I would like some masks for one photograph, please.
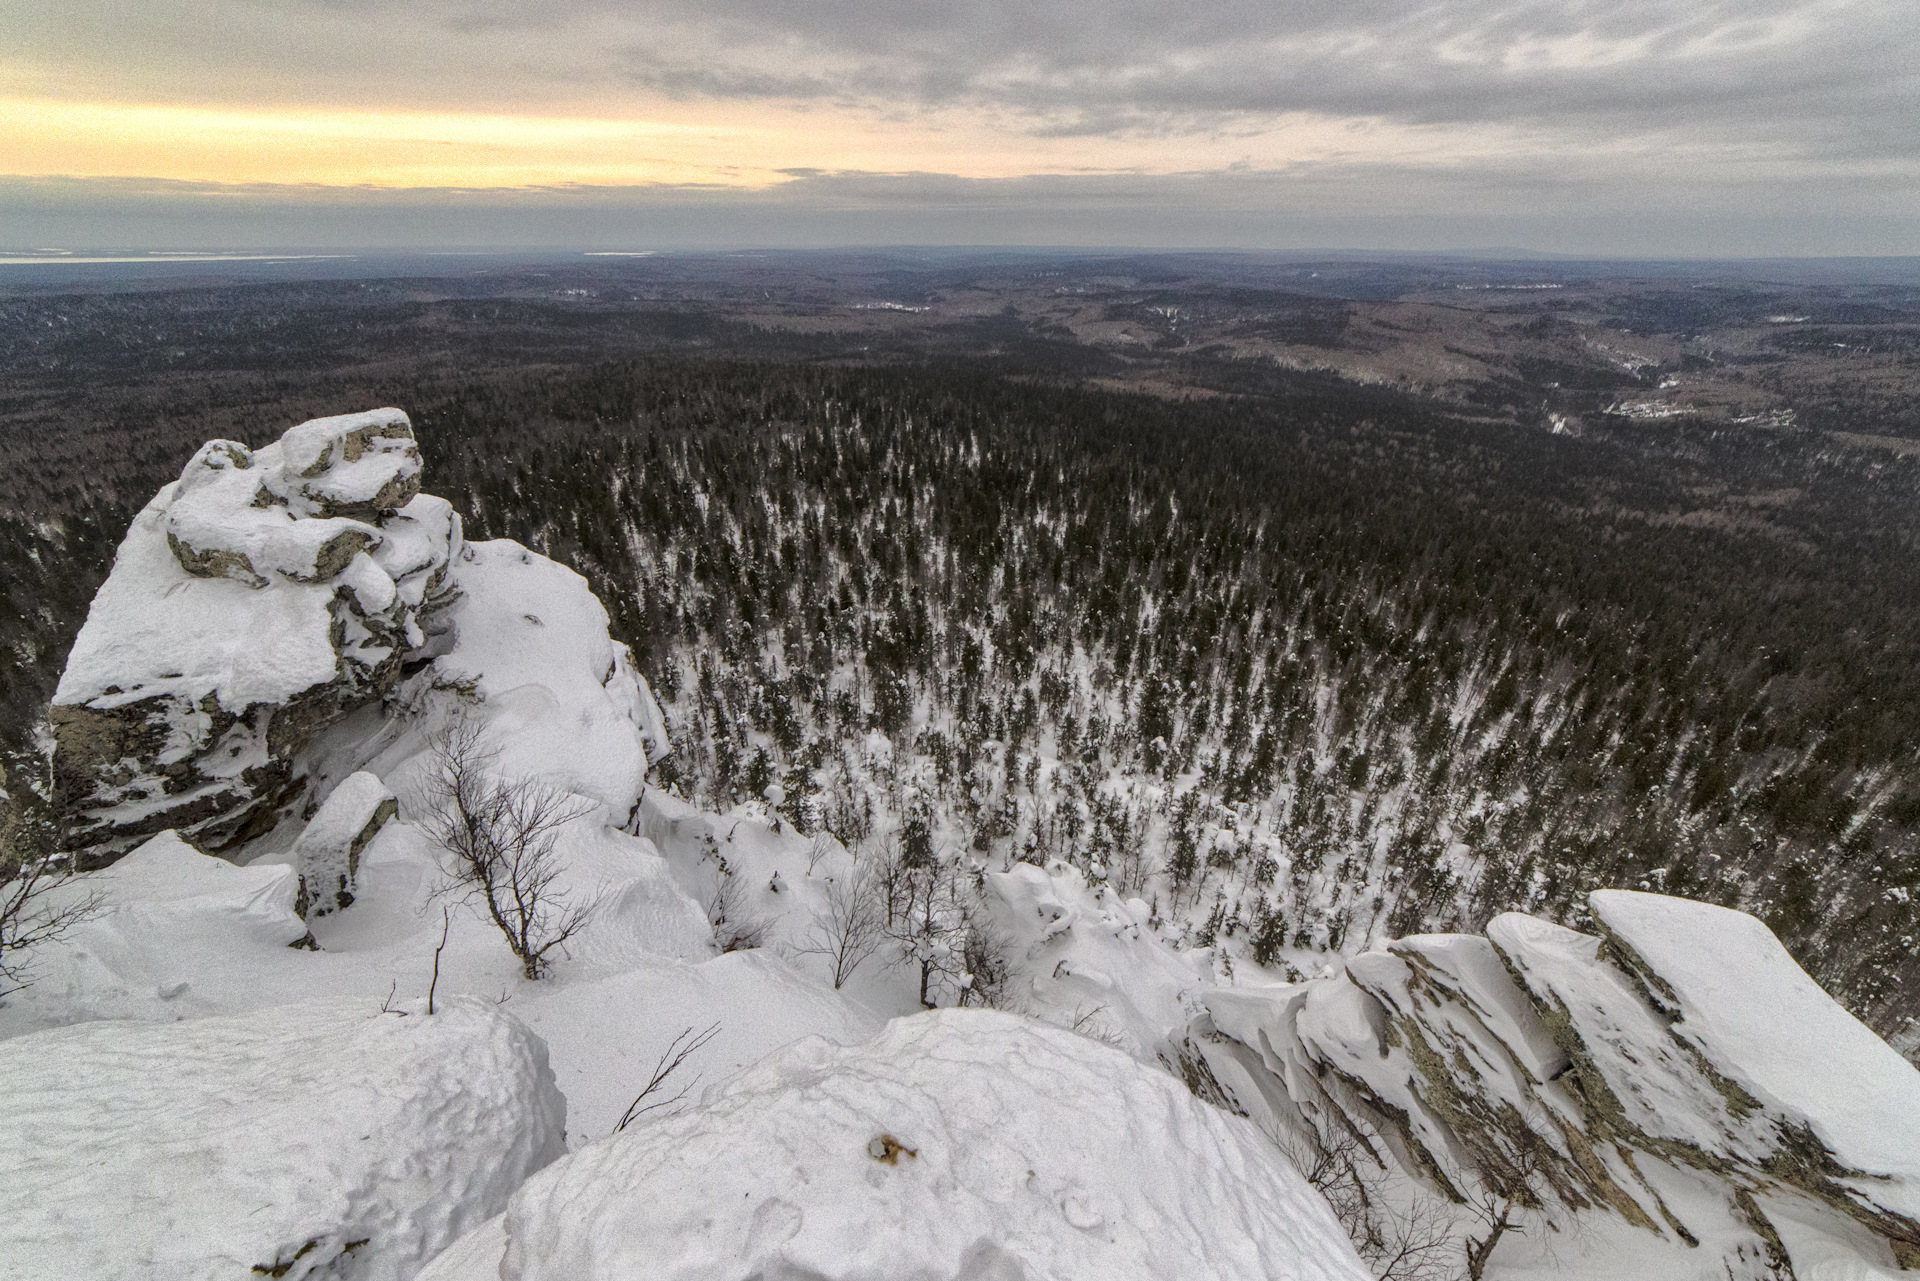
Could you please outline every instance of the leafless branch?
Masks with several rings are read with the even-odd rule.
[[[598,901],[574,902],[560,887],[560,867],[554,852],[563,828],[592,811],[587,800],[535,779],[500,779],[492,772],[496,754],[485,744],[483,730],[472,721],[456,717],[436,732],[430,750],[436,767],[427,784],[426,829],[452,859],[454,879],[474,893],[521,963],[527,979],[540,979],[548,967],[547,957],[586,926]]]
[[[823,901],[814,913],[812,925],[800,952],[825,956],[833,963],[833,985],[838,991],[864,961],[872,957],[886,941],[883,891],[871,861],[857,856],[851,868],[830,881]]]
[[[97,891],[71,896],[54,893],[77,875],[60,856],[29,855],[16,862],[0,862],[0,998],[28,987],[26,958],[32,949],[57,940],[99,911],[103,901]]]
[[[626,1110],[613,1132],[617,1134],[646,1113],[678,1103],[699,1083],[697,1076],[670,1098],[644,1103],[652,1095],[661,1090],[670,1077],[717,1033],[720,1025],[716,1022],[696,1035],[690,1026],[676,1036],[659,1058],[650,1079]]]

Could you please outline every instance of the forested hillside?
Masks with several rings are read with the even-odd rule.
[[[708,325],[637,361],[528,363],[521,343],[498,365],[439,350],[432,359],[279,373],[190,374],[160,387],[145,365],[87,386],[91,418],[70,437],[71,465],[29,432],[7,439],[16,470],[0,542],[8,604],[0,703],[13,823],[36,808],[33,729],[88,601],[133,510],[209,435],[264,441],[303,416],[387,402],[413,414],[435,491],[466,512],[471,535],[518,538],[586,573],[670,711],[678,750],[660,780],[704,804],[761,803],[769,789],[793,824],[997,866],[1012,857],[1066,857],[1119,884],[1235,964],[1305,965],[1303,954],[1426,929],[1474,928],[1508,908],[1572,919],[1593,886],[1646,887],[1743,906],[1763,914],[1819,978],[1883,1031],[1899,1036],[1920,1003],[1914,895],[1920,891],[1920,577],[1914,572],[1916,463],[1808,431],[1727,431],[1706,423],[1594,421],[1579,438],[1255,361],[1195,357],[1158,396],[1111,387],[1112,360],[989,317],[952,354],[869,354],[772,334],[756,360],[712,355]]]
[[[707,804],[752,800],[779,782],[789,817],[856,842],[877,831],[994,861],[1037,854],[1092,864],[1244,959],[1283,964],[1283,947],[1338,948],[1425,929],[1474,928],[1502,909],[1566,915],[1594,885],[1646,886],[1763,911],[1826,981],[1884,1024],[1904,1013],[1920,873],[1911,712],[1920,702],[1916,583],[1907,569],[1912,479],[1784,443],[1769,452],[1690,441],[1694,471],[1651,480],[1628,451],[1462,420],[1334,386],[1276,398],[1166,401],[1002,379],[966,366],[905,372],[616,365],[450,400],[417,414],[431,457],[460,460],[438,483],[469,510],[472,531],[526,540],[587,572],[673,712],[680,754],[668,781]],[[1657,518],[1673,494],[1709,475],[1757,493],[1792,471],[1808,486],[1799,521],[1757,531]]]

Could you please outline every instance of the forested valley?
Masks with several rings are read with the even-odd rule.
[[[1916,463],[1842,448],[1812,430],[1737,434],[1688,423],[1618,424],[1578,439],[1331,377],[1222,361],[1207,388],[1165,395],[1111,388],[1044,351],[889,358],[678,351],[491,369],[367,369],[233,383],[209,411],[175,406],[159,434],[129,420],[106,484],[75,481],[1,517],[10,666],[1,672],[12,832],[31,837],[41,759],[35,732],[65,650],[136,506],[204,436],[268,439],[305,414],[391,402],[413,415],[433,489],[465,513],[469,537],[515,537],[586,575],[668,711],[677,748],[657,781],[706,806],[773,806],[797,828],[984,865],[1063,858],[1141,899],[1232,965],[1295,973],[1316,955],[1418,931],[1480,928],[1497,912],[1522,909],[1582,925],[1579,903],[1594,886],[1648,887],[1758,912],[1824,984],[1897,1042],[1920,1006],[1920,758],[1920,580],[1914,573]]]

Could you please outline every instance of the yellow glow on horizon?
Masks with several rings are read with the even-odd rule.
[[[399,111],[258,109],[28,100],[0,100],[0,116],[9,122],[0,146],[0,170],[23,173],[160,178],[231,183],[367,184],[381,186],[518,186],[551,183],[715,183],[761,187],[779,179],[771,172],[741,173],[742,157],[770,158],[781,142],[775,131],[712,123]]]
[[[1442,166],[1463,155],[1501,152],[1512,141],[1495,130],[1477,136],[1455,128],[1442,146],[1431,129],[1295,114],[1247,134],[1173,137],[1045,137],[982,115],[959,113],[888,118],[851,109],[714,102],[610,103],[600,115],[475,114],[456,111],[158,104],[0,97],[0,173],[333,186],[503,188],[561,185],[697,184],[759,190],[787,182],[789,170],[943,173],[963,178],[1010,178],[1043,173],[1176,173],[1236,167],[1277,168],[1296,163],[1398,162]]]

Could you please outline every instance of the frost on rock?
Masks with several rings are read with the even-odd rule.
[[[1166,1278],[1288,1277],[1297,1281],[1358,1281],[1369,1276],[1325,1204],[1254,1127],[1197,1101],[1173,1078],[1089,1039],[1002,1013],[946,1010],[894,1020],[875,1040],[846,1048],[811,1039],[776,1052],[684,1113],[578,1151],[523,1186],[504,1215],[424,1271],[422,1281],[648,1278],[652,1281],[736,1281],[773,1276],[845,1281],[1049,1278],[1156,1281]]]
[[[0,1278],[109,1277],[148,1279],[349,1276],[366,1281],[405,1281],[444,1246],[500,1210],[521,1181],[562,1154],[565,1109],[538,1039],[483,998],[454,998],[432,1016],[332,1005],[169,1023],[96,1022],[23,1036],[0,1044],[0,1215]]]
[[[1207,991],[1193,1032],[1212,1072],[1232,1099],[1269,1127],[1322,1145],[1357,1137],[1372,1156],[1454,1203],[1507,1199],[1608,1221],[1676,1251],[1671,1275],[1792,1276],[1786,1239],[1803,1219],[1823,1226],[1802,1238],[1802,1251],[1849,1253],[1861,1267],[1920,1262],[1920,1074],[1816,986],[1761,923],[1739,912],[1657,895],[1607,891],[1592,896],[1598,937],[1511,912],[1492,921],[1486,938],[1460,935],[1406,937],[1350,959],[1337,973],[1308,983]],[[1725,1253],[1680,1263],[1704,1243]]]
[[[308,823],[292,849],[300,886],[299,912],[304,917],[322,916],[352,904],[357,881],[359,857],[365,846],[397,812],[397,798],[375,775],[360,770],[341,781]]]
[[[210,441],[134,520],[71,652],[53,701],[55,800],[84,865],[102,865],[154,832],[173,827],[208,849],[229,849],[266,829],[302,788],[291,761],[319,729],[391,689],[406,662],[438,651],[436,614],[449,602],[448,565],[462,545],[459,519],[444,500],[418,493],[421,459],[405,414],[386,409],[302,423],[259,451],[233,441]]]

